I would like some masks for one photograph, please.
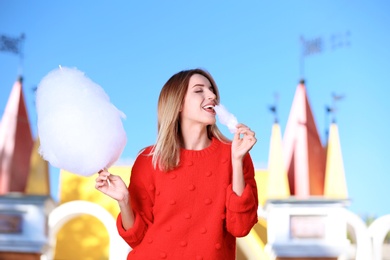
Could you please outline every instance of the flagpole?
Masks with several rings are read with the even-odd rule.
[[[23,32],[20,37],[19,55],[19,60],[18,75],[21,76],[23,75],[24,56],[24,45],[25,35]]]
[[[301,52],[300,59],[300,75],[302,81],[304,78],[304,56]]]
[[[305,41],[303,36],[301,35],[299,39],[301,45],[300,58],[299,56],[300,62],[299,60],[300,64],[300,76],[301,80],[304,80],[304,62],[305,54],[304,56]]]

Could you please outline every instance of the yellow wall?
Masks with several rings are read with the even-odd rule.
[[[268,175],[269,175],[267,170],[256,170],[255,173],[255,178],[257,186],[258,191],[258,195],[259,205],[264,206],[265,203],[267,199],[268,189],[268,185],[267,187],[268,181]]]
[[[57,241],[54,256],[56,260],[74,260],[78,259],[89,260],[104,260],[108,259],[109,245],[109,239],[108,234],[104,226],[99,220],[92,216],[88,215],[83,215],[74,218],[65,224],[59,231],[57,235]],[[65,171],[61,171],[60,184],[60,204],[76,200],[84,200],[98,204],[103,207],[116,219],[119,212],[119,208],[116,201],[103,194],[95,189],[95,180],[98,174],[88,177],[83,177]],[[108,170],[113,174],[120,175],[128,186],[130,175],[130,167],[113,167]]]
[[[92,216],[83,215],[73,219],[66,223],[58,233],[57,238],[57,244],[54,257],[55,260],[71,260],[75,259],[90,260],[107,260],[109,257],[109,238],[104,226],[101,222]]]

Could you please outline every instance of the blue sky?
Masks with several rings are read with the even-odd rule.
[[[256,131],[258,142],[251,152],[256,168],[263,168],[267,165],[270,135],[273,118],[267,107],[274,103],[276,92],[278,96],[279,119],[283,133],[297,84],[301,78],[300,59],[302,49],[301,36],[306,40],[321,39],[322,52],[304,58],[304,73],[309,99],[323,141],[329,119],[325,112],[325,106],[332,104],[332,93],[346,97],[337,104],[337,118],[352,211],[362,216],[372,215],[379,216],[390,213],[390,207],[387,201],[389,194],[390,174],[388,169],[390,140],[388,136],[390,123],[390,104],[388,100],[390,85],[390,28],[390,2],[383,0],[363,0],[237,1],[208,0],[194,1],[54,1],[0,0],[0,35],[17,37],[24,32],[26,36],[23,49],[24,57],[22,63],[18,56],[7,52],[0,52],[0,111],[3,112],[13,84],[19,73],[24,75],[24,88],[31,123],[35,137],[37,133],[33,90],[44,76],[59,65],[77,68],[105,89],[114,104],[127,115],[124,125],[129,140],[120,160],[130,163],[141,148],[154,142],[156,135],[156,106],[159,92],[162,86],[171,75],[183,69],[198,67],[206,68],[215,78],[220,90],[223,104],[241,121]],[[54,188],[58,178],[58,170],[52,168],[51,177]],[[225,134],[229,136],[228,130],[221,126]],[[57,190],[53,189],[53,196],[57,198]]]

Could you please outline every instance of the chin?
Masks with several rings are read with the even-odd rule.
[[[211,121],[207,122],[207,125],[215,125],[216,124],[216,120],[209,120]]]

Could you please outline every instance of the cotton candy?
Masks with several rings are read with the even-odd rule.
[[[214,106],[214,110],[216,111],[220,123],[226,125],[231,133],[235,133],[237,129],[236,127],[238,123],[238,122],[235,116],[228,111],[222,104],[221,104]]]
[[[36,101],[38,124],[38,134],[40,141],[39,154],[52,165],[76,174],[87,176],[91,175],[104,168],[108,168],[118,160],[127,142],[127,137],[121,120],[126,116],[113,105],[102,87],[95,83],[80,71],[74,68],[61,67],[47,74],[39,83],[36,94]]]

